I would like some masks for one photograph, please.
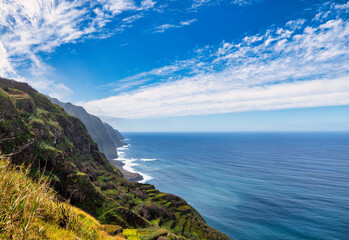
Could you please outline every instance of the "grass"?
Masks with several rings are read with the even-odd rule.
[[[178,211],[183,212],[191,210],[191,209],[189,205],[181,205],[183,206],[179,206],[177,209]]]
[[[67,151],[73,148],[74,148],[74,146],[72,142],[65,136],[64,137],[61,142],[60,142],[56,145],[57,149],[64,151]]]
[[[30,116],[29,120],[29,124],[27,125],[31,126],[35,124],[41,125],[45,125],[45,123],[42,119],[37,117],[38,116]]]
[[[35,181],[28,177],[28,172],[23,166],[19,167],[13,166],[4,157],[0,156],[0,239],[21,239],[25,240],[34,239],[85,239],[98,240],[125,239],[119,236],[110,236],[103,230],[104,228],[98,221],[88,214],[77,208],[73,207],[67,203],[58,201],[54,192],[49,186],[47,179],[42,177]]]
[[[121,231],[119,230],[123,231],[122,230],[121,226],[117,225],[106,224],[102,225],[104,226],[106,232],[112,234],[116,232],[117,231]]]
[[[58,122],[51,119],[48,119],[46,122],[47,124],[53,128],[58,130],[61,131],[62,131],[62,129]]]
[[[18,89],[10,88],[8,90],[8,94],[12,97],[16,99],[20,99],[27,98],[25,99],[29,98],[29,95],[22,91]]]
[[[88,175],[82,172],[77,171],[79,172],[75,173],[79,176],[85,176]]]
[[[170,202],[167,202],[163,205],[168,208],[171,207],[172,203],[173,202],[168,201]]]
[[[37,108],[36,110],[36,114],[39,115],[47,115],[50,113],[48,111],[40,108]]]
[[[177,239],[175,240],[183,239],[181,240],[187,239],[183,237],[181,238],[171,233],[167,230],[163,228],[159,228],[151,227],[150,228],[140,229],[124,229],[122,233],[127,239],[142,240],[148,240],[159,239],[160,236],[167,237],[163,239],[168,239],[172,240]]]
[[[45,142],[41,142],[40,144],[40,148],[45,151],[58,152],[59,150],[49,144]]]

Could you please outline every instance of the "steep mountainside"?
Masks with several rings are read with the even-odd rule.
[[[148,232],[161,233],[169,239],[229,239],[227,236],[208,226],[197,211],[180,198],[171,194],[161,193],[151,185],[131,182],[124,178],[120,170],[113,166],[98,149],[97,145],[88,134],[85,126],[79,119],[67,114],[61,107],[52,103],[44,96],[33,89],[27,84],[0,78],[0,151],[11,157],[12,162],[18,164],[30,164],[30,174],[34,177],[39,172],[43,172],[50,178],[52,186],[65,199],[70,199],[71,204],[80,208],[92,215],[104,224],[118,225],[124,228],[133,228]],[[156,235],[154,238],[135,237],[134,239],[157,239]]]
[[[67,113],[80,119],[84,123],[89,134],[93,140],[98,144],[99,150],[103,152],[107,158],[112,159],[117,158],[117,153],[115,148],[120,147],[123,145],[120,140],[116,141],[112,139],[100,118],[91,114],[87,113],[83,107],[74,105],[69,102],[68,103],[64,103],[55,98],[49,98],[52,102],[62,107]]]
[[[124,140],[124,138],[121,133],[117,130],[116,129],[116,133],[118,137],[120,140]]]
[[[103,122],[103,124],[107,131],[109,135],[111,140],[113,141],[115,146],[117,147],[121,147],[121,146],[125,145],[125,143],[121,141],[124,139],[120,132],[116,130],[111,126],[107,123]]]
[[[139,181],[143,179],[143,178],[140,174],[127,171],[122,168],[123,162],[114,160],[117,156],[116,148],[125,145],[125,143],[121,141],[123,139],[122,135],[111,126],[107,123],[103,123],[100,118],[91,114],[87,113],[83,107],[74,105],[70,103],[64,103],[55,98],[49,98],[52,102],[62,107],[67,113],[80,119],[84,124],[88,132],[91,137],[97,144],[100,151],[104,153],[108,160],[114,165],[119,168],[122,173],[123,173],[124,177],[131,181]]]

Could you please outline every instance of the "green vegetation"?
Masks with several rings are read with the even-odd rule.
[[[94,218],[82,211],[66,203],[59,202],[53,190],[49,188],[49,183],[45,177],[40,177],[36,182],[28,177],[28,171],[22,166],[20,167],[12,166],[9,161],[0,156],[0,239],[89,239],[94,240],[101,239],[125,239],[119,236],[111,237],[103,230],[103,226]]]
[[[44,151],[50,151],[54,153],[58,153],[59,151],[59,150],[45,142],[41,142],[40,144],[40,148]]]
[[[52,191],[48,189],[48,184],[58,193],[59,199],[68,200],[73,206],[77,207],[91,215],[102,224],[106,224],[106,230],[111,233],[115,233],[117,228],[121,235],[130,239],[208,239],[212,240],[229,239],[227,236],[208,226],[198,212],[189,205],[181,198],[171,194],[161,193],[151,185],[131,182],[124,178],[120,170],[114,167],[98,149],[97,145],[88,134],[86,128],[80,120],[64,112],[62,108],[52,103],[44,96],[36,91],[26,84],[0,78],[0,152],[10,157],[12,163],[27,168],[32,178],[42,181],[43,177],[50,180],[39,184],[46,187],[41,192],[47,192],[51,200],[39,207],[37,220],[31,222],[31,227],[25,227],[29,219],[37,219],[35,217],[21,213],[23,217],[15,226],[23,227],[23,232],[16,229],[19,239],[29,232],[35,236],[40,236],[39,229],[44,226],[47,234],[51,232],[64,236],[70,232],[79,236],[85,231],[85,224],[80,228],[75,227],[74,222],[79,221],[87,222],[94,218],[80,218],[77,209],[69,205],[57,202]],[[60,221],[59,215],[68,212],[73,214],[75,221],[66,223],[64,228],[55,227]],[[15,199],[6,204],[11,208],[13,201],[18,198],[16,204],[21,201],[21,195],[14,195]],[[13,235],[15,227],[11,227],[1,233]],[[97,221],[87,225],[99,226]],[[6,193],[10,196],[16,193],[11,191]],[[48,209],[53,209],[54,213],[44,211]],[[92,232],[83,236],[94,236]],[[34,182],[30,182],[29,186],[35,186]],[[1,214],[0,221],[5,218]],[[40,190],[33,191],[40,194]]]

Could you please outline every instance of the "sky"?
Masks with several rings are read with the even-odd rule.
[[[26,82],[42,93],[82,106],[89,112],[98,116],[118,129],[125,132],[218,131],[349,131],[349,1],[295,0],[172,0],[165,1],[142,0],[0,0],[0,76]]]

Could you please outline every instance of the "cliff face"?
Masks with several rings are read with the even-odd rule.
[[[151,232],[159,232],[160,228],[172,232],[171,239],[228,239],[227,236],[208,226],[197,211],[180,198],[171,194],[161,193],[151,185],[131,182],[124,178],[121,172],[107,160],[104,154],[99,151],[96,143],[91,139],[85,126],[79,119],[68,114],[60,107],[52,103],[44,96],[36,91],[26,84],[0,78],[0,152],[11,157],[12,162],[18,164],[27,164],[30,168],[30,173],[34,178],[39,173],[45,173],[50,179],[52,185],[62,198],[69,199],[71,203],[89,213],[103,223],[119,225],[125,228],[141,228]]]
[[[57,99],[53,98],[49,98],[52,102],[60,106],[69,114],[78,118],[83,122],[87,129],[89,134],[93,140],[98,144],[99,150],[105,154],[108,159],[113,159],[117,158],[117,153],[116,148],[122,146],[123,144],[116,134],[113,134],[115,131],[111,126],[104,123],[98,117],[88,113],[86,111],[83,107],[74,105],[70,103],[65,103],[61,102]],[[106,126],[112,129],[107,129]]]
[[[103,124],[108,133],[110,137],[110,138],[113,142],[116,147],[120,147],[126,145],[122,140],[124,139],[120,132],[116,130],[111,126],[107,123],[103,122]]]
[[[84,124],[88,132],[91,137],[97,144],[100,151],[103,152],[108,159],[114,166],[118,167],[123,174],[125,178],[131,181],[139,181],[143,179],[143,178],[140,174],[127,171],[123,169],[123,162],[114,160],[117,156],[116,148],[126,144],[122,141],[123,137],[120,132],[114,129],[109,124],[102,122],[100,118],[91,114],[87,113],[83,107],[74,105],[70,103],[65,103],[61,102],[57,99],[53,98],[49,98],[53,103],[61,106],[69,114],[80,119]]]

